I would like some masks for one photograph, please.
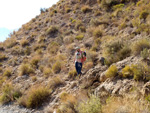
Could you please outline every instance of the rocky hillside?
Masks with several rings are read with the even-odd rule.
[[[57,4],[48,9],[41,9],[41,14],[22,26],[18,31],[14,31],[6,41],[0,44],[0,102],[6,105],[11,102],[12,106],[17,105],[27,108],[32,111],[37,111],[47,113],[102,113],[149,113],[150,91],[150,38],[150,4],[149,0],[65,0],[60,0]],[[83,66],[82,70],[83,74],[80,78],[77,76],[74,65],[74,55],[76,46],[80,46],[82,50],[87,52],[87,59]],[[104,65],[100,60],[104,56]]]

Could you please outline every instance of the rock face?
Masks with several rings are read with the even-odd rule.
[[[84,78],[82,78],[83,81],[81,82],[85,84],[85,88],[87,88],[93,85],[95,81],[96,82],[99,81],[100,73],[101,73],[106,70],[106,67],[104,66],[98,66],[94,68],[90,70],[89,70]]]
[[[125,93],[129,92],[130,90],[134,85],[135,84],[133,80],[126,79],[122,80],[118,79],[117,81],[117,79],[111,80],[112,79],[107,79],[107,80],[100,85],[100,86],[95,89],[95,93],[100,96],[101,96],[101,95],[102,92],[106,92],[110,94],[114,94],[115,96],[115,94],[119,95],[123,95]]]

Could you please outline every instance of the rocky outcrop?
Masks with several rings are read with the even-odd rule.
[[[129,92],[131,88],[135,85],[135,81],[127,79],[122,79],[124,80],[119,79],[115,80],[117,79],[111,80],[113,79],[107,79],[107,80],[100,85],[100,86],[95,89],[95,93],[100,96],[101,96],[102,92],[108,92],[106,93],[111,94],[115,95],[115,94],[119,95],[123,95],[125,93]]]
[[[94,68],[89,70],[86,74],[86,76],[81,79],[82,83],[83,85],[84,83],[84,88],[87,88],[91,86],[96,82],[99,82],[100,73],[101,73],[107,69],[107,67],[103,66],[98,66]]]

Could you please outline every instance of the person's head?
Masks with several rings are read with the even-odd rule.
[[[76,47],[76,51],[80,52],[78,51],[80,51],[80,47]]]

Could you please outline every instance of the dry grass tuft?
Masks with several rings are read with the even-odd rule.
[[[30,91],[28,91],[26,96],[24,96],[19,100],[19,104],[24,106],[28,108],[37,108],[41,106],[46,100],[48,100],[49,95],[50,97],[51,90],[50,90],[43,86],[39,86],[41,87],[36,88],[38,87],[33,87],[28,90]]]
[[[64,83],[63,79],[62,81],[60,77],[53,77],[55,78],[51,78],[49,84],[49,85],[51,89],[55,89],[60,86],[64,84]]]
[[[20,74],[18,75],[28,75],[32,73],[34,73],[34,69],[32,68],[30,64],[23,64],[25,63],[21,64],[19,68]]]
[[[127,96],[122,98],[120,97],[111,97],[107,102],[107,104],[102,107],[104,113],[115,113],[113,112],[118,113],[142,113],[144,110],[144,112],[148,112],[149,111],[148,107],[148,103],[147,103],[143,100],[142,99],[138,100],[135,96],[135,95],[131,96]]]

